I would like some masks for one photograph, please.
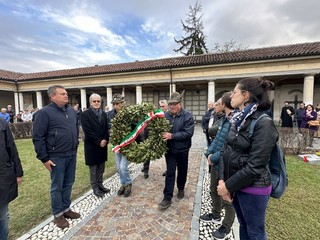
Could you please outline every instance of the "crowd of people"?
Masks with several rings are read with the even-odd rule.
[[[8,105],[5,109],[5,107],[1,108],[0,117],[1,118],[2,118],[8,123],[30,122],[32,122],[34,114],[40,109],[37,108],[31,108],[31,110],[27,109],[23,110],[25,111],[20,111],[19,113],[15,114],[14,109],[13,111],[12,105]]]
[[[210,192],[213,212],[200,216],[200,221],[212,222],[222,224],[213,234],[214,239],[223,239],[230,234],[233,222],[236,214],[240,224],[240,239],[266,239],[265,221],[267,206],[271,191],[271,177],[267,166],[271,152],[278,139],[278,132],[272,118],[263,118],[256,123],[252,135],[249,136],[249,128],[251,121],[270,111],[271,105],[267,92],[274,87],[272,82],[258,78],[245,78],[238,82],[233,91],[225,93],[217,102],[208,101],[208,110],[203,117],[201,125],[205,134],[207,143],[204,154],[208,162],[210,174]],[[103,176],[105,169],[105,163],[108,159],[108,145],[112,120],[125,106],[124,96],[116,93],[111,100],[112,110],[106,107],[102,110],[102,97],[93,93],[89,98],[89,108],[80,110],[79,105],[70,108],[67,90],[60,84],[48,88],[50,103],[35,114],[30,111],[24,111],[20,119],[24,121],[33,121],[33,130],[32,139],[37,157],[49,172],[51,184],[50,191],[52,213],[56,226],[63,229],[69,226],[67,219],[81,218],[80,214],[71,210],[71,191],[75,179],[77,150],[79,142],[79,123],[84,131],[84,151],[85,163],[89,169],[90,183],[94,195],[102,197],[111,190],[103,186]],[[180,200],[184,198],[187,179],[189,155],[194,128],[193,114],[182,106],[183,94],[174,91],[168,100],[159,100],[159,106],[164,112],[164,116],[172,125],[171,131],[161,133],[161,138],[167,142],[168,149],[165,155],[166,167],[163,194],[163,199],[158,205],[159,210],[166,210],[171,206],[175,185],[178,189],[176,198]],[[1,109],[0,130],[1,151],[5,153],[0,162],[0,195],[5,197],[0,199],[0,239],[7,239],[9,218],[8,204],[17,196],[17,190],[23,175],[21,163],[8,124],[16,119],[12,108],[9,104],[6,108]],[[310,103],[306,106],[302,103],[296,111],[286,101],[280,115],[282,127],[293,127],[293,117],[296,113],[298,127],[313,129],[309,121],[316,120],[320,111],[319,104],[316,112]],[[128,168],[129,160],[120,152],[114,155],[121,186],[117,192],[118,196],[130,197],[133,189],[133,181]],[[146,161],[143,165],[144,178],[148,178],[150,161]],[[220,213],[225,209],[224,218]]]

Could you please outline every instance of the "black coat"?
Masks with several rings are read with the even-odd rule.
[[[102,148],[100,144],[103,139],[109,141],[109,123],[107,115],[103,110],[101,116],[100,122],[96,115],[90,107],[88,110],[81,113],[81,125],[83,129],[85,135],[84,144],[85,159],[86,165],[97,165],[103,162],[108,160],[108,145]]]
[[[19,156],[10,130],[7,123],[2,119],[0,119],[0,179],[0,205],[1,207],[7,204],[18,196],[17,177],[23,177],[23,172]]]

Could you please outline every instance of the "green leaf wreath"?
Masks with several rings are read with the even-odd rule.
[[[127,157],[130,162],[140,163],[149,160],[154,160],[160,158],[167,150],[167,146],[166,142],[162,139],[161,132],[168,132],[171,128],[171,124],[163,117],[157,117],[149,121],[147,126],[148,132],[148,137],[143,141],[139,143],[134,141],[128,145],[121,147],[120,152]],[[116,146],[122,143],[127,138],[131,136],[136,129],[132,130],[144,120],[148,118],[148,115],[155,115],[153,114],[161,111],[159,110],[155,110],[151,104],[147,103],[143,103],[136,105],[126,106],[121,109],[112,120],[112,125],[110,137],[110,141],[113,146]]]

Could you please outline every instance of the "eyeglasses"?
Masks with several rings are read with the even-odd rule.
[[[102,101],[98,100],[94,100],[91,102],[96,103],[100,103]]]
[[[171,106],[175,106],[179,104],[181,102],[176,102],[178,103],[170,103],[167,105]]]
[[[166,107],[164,106],[166,105],[163,105],[159,107],[163,108]]]

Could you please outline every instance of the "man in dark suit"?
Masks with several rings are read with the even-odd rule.
[[[84,140],[85,160],[87,166],[88,164],[90,171],[90,181],[93,192],[97,197],[103,197],[104,194],[110,192],[110,189],[105,188],[103,185],[103,176],[105,168],[105,163],[108,159],[108,146],[107,146],[109,139],[109,125],[108,118],[106,113],[100,109],[101,105],[101,96],[97,94],[92,94],[89,99],[90,106],[87,111],[81,112],[81,123],[85,136]]]

